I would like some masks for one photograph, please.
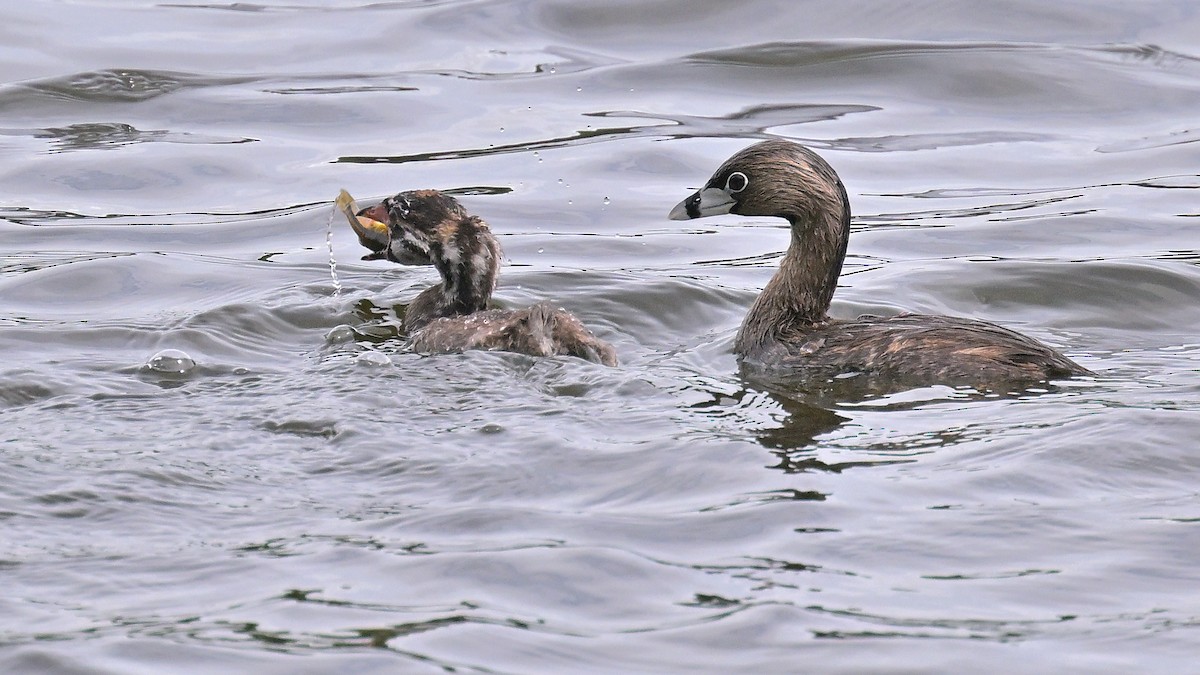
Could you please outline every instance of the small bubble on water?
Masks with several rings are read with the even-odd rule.
[[[603,205],[608,205],[612,202],[611,201],[609,197],[605,196],[602,201]]]
[[[539,247],[537,250],[537,253],[540,254],[544,253],[544,248]]]
[[[387,366],[393,363],[388,355],[381,352],[371,350],[361,353],[357,358],[357,362],[362,365],[371,366]]]
[[[489,434],[489,435],[501,433],[504,431],[504,427],[499,424],[486,424],[479,429],[480,432],[484,434]]]
[[[154,372],[177,374],[184,374],[195,368],[196,363],[187,353],[177,349],[165,349],[152,356],[147,363],[147,367]]]
[[[357,334],[353,327],[345,324],[341,324],[330,330],[325,336],[327,342],[333,344],[340,344],[355,341]]]
[[[576,92],[582,92],[582,87],[577,87],[576,90]]]

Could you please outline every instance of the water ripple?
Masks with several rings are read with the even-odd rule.
[[[0,129],[0,135],[12,136],[25,135],[37,138],[51,139],[52,146],[49,152],[58,153],[77,150],[114,149],[135,144],[157,142],[187,144],[234,144],[256,142],[253,138],[231,138],[204,134],[163,130],[140,130],[131,125],[123,123],[97,123],[70,124],[64,127],[23,130],[17,129]]]
[[[144,101],[187,89],[246,83],[258,79],[253,77],[214,77],[181,72],[131,69],[109,69],[81,73],[11,85],[7,91],[0,92],[0,112],[30,100],[33,96],[92,103],[131,103]]]

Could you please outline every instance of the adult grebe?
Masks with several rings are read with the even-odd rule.
[[[719,167],[704,187],[673,208],[669,218],[680,220],[723,214],[783,217],[791,224],[791,242],[778,270],[751,307],[736,338],[735,350],[745,368],[770,377],[788,374],[822,376],[853,372],[916,384],[943,384],[985,386],[1092,374],[1057,351],[1035,340],[992,323],[964,318],[907,314],[886,317],[864,316],[854,320],[834,320],[827,315],[847,249],[850,227],[850,209],[847,194],[837,174],[819,155],[798,144],[780,139],[761,142],[738,152]]]

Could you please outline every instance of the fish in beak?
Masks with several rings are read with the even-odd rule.
[[[364,256],[363,260],[382,259],[386,258],[386,253],[390,240],[387,211],[382,204],[356,211],[354,198],[343,188],[338,196],[335,202],[337,208],[344,214],[358,238],[361,245],[371,250],[371,254]]]

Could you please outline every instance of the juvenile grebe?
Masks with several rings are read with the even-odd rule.
[[[704,187],[673,208],[668,217],[679,220],[722,214],[783,217],[791,224],[791,242],[778,270],[752,305],[736,337],[735,350],[744,367],[771,378],[783,374],[826,376],[853,372],[916,384],[961,384],[974,386],[1039,381],[1092,373],[1039,341],[991,323],[965,318],[908,314],[887,317],[863,316],[855,320],[833,320],[827,314],[846,253],[850,229],[850,208],[846,190],[834,170],[816,152],[782,139],[765,141],[741,150],[719,167]]]
[[[407,265],[431,265],[437,268],[443,282],[422,291],[407,307],[404,322],[413,349],[422,352],[455,352],[474,349],[508,351],[540,356],[571,355],[608,366],[618,365],[614,348],[593,335],[574,315],[545,301],[521,310],[486,309],[497,281],[501,250],[486,222],[468,213],[455,198],[432,189],[398,193],[378,205],[348,214],[350,223],[364,246],[373,251],[365,259],[385,259]]]

